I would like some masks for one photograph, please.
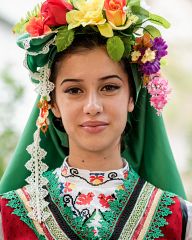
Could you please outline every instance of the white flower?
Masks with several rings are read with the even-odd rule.
[[[132,61],[135,62],[139,59],[140,55],[141,57],[141,52],[139,51],[134,51],[131,53]]]
[[[153,51],[149,48],[147,49],[146,49],[145,53],[141,60],[143,64],[144,63],[145,64],[147,62],[153,62],[151,61],[155,60],[156,55],[155,51]]]

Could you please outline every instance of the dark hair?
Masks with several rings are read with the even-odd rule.
[[[92,50],[98,47],[102,47],[106,45],[106,38],[105,38],[98,34],[94,33],[90,34],[81,34],[77,35],[73,41],[73,42],[66,50],[57,53],[52,64],[51,69],[50,81],[54,83],[55,83],[58,72],[58,63],[62,60],[68,55],[83,52],[90,50]],[[130,64],[127,58],[122,58],[121,62],[120,63],[126,72],[128,76],[128,81],[130,92],[130,96],[135,100],[136,91],[132,72]],[[55,88],[51,93],[51,104],[55,102]]]

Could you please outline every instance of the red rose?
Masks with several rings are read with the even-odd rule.
[[[52,26],[56,26],[65,25],[66,23],[66,13],[74,8],[73,7],[70,3],[69,3],[63,0],[48,0],[44,2],[41,7],[41,13],[44,18],[44,20],[45,24],[51,27]]]

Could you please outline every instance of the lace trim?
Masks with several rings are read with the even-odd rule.
[[[49,79],[51,71],[49,67],[49,63],[45,64],[44,66],[39,68],[38,71],[33,73],[29,68],[28,69],[27,62],[26,58],[25,56],[24,65],[28,70],[30,74],[30,78],[37,81],[35,84],[36,86],[35,91],[42,97],[46,97],[47,101],[50,101],[50,95],[49,97],[51,90],[52,92],[55,86],[54,83],[50,82]]]
[[[40,240],[46,240],[44,236],[39,234],[35,227],[33,222],[28,216],[27,210],[26,209],[22,201],[18,196],[15,191],[11,191],[2,195],[2,197],[8,200],[8,202],[7,206],[8,206],[14,209],[13,214],[17,215],[20,219],[22,221],[29,226]]]
[[[44,187],[48,182],[48,180],[42,175],[46,170],[47,172],[48,167],[44,162],[43,164],[42,159],[45,158],[46,154],[47,154],[45,150],[40,147],[40,129],[37,129],[35,133],[34,134],[34,142],[30,145],[27,148],[28,153],[31,155],[31,159],[25,164],[25,166],[30,172],[31,170],[31,174],[26,180],[29,185],[25,186],[27,190],[30,195],[30,199],[29,203],[31,208],[32,208],[32,212],[29,212],[28,215],[31,218],[39,222],[40,223],[45,221],[49,216],[48,212],[44,211],[48,204],[44,199],[47,196],[48,192]]]
[[[41,51],[35,52],[27,51],[27,54],[32,56],[36,56],[42,54],[46,54],[50,51],[49,50],[50,45],[55,45],[55,38],[57,37],[54,37],[54,38],[47,42],[44,46]],[[28,47],[28,44],[30,45],[30,43],[27,43],[26,41],[25,45],[26,43],[26,47]],[[24,48],[27,49],[28,49],[28,48]]]
[[[47,180],[41,174],[46,171],[49,167],[41,161],[46,155],[46,151],[41,148],[39,142],[40,144],[40,128],[44,133],[48,127],[48,115],[49,113],[48,108],[42,119],[42,111],[40,111],[39,116],[36,123],[37,129],[34,135],[34,142],[26,148],[26,149],[31,156],[31,159],[25,165],[28,170],[31,171],[31,174],[26,180],[28,184],[27,189],[31,196],[30,205],[33,210],[29,213],[29,217],[36,220],[40,223],[48,218],[49,214],[44,210],[48,204],[44,199],[48,194],[47,190],[42,187],[47,184]],[[41,96],[40,102],[46,102],[50,101],[50,93],[54,88],[54,84],[51,82],[49,80],[50,73],[49,62],[42,67],[39,68],[37,72],[33,73],[27,66],[27,54],[31,55],[46,54],[49,50],[49,46],[54,43],[54,38],[49,41],[38,54],[27,51],[24,62],[25,67],[29,70],[31,79],[38,81],[35,91]],[[29,42],[25,41],[25,46],[27,47]]]
[[[23,40],[22,41],[25,51],[26,50],[29,48],[30,48],[30,39],[28,38]]]
[[[48,41],[42,49],[42,50],[37,52],[27,51],[27,54],[34,56],[36,56],[42,54],[47,54],[49,51],[49,46],[51,45],[55,45],[55,41],[56,37],[55,35],[51,40]],[[20,40],[20,43],[21,41],[25,50],[26,50],[30,48],[30,43],[31,39],[30,37],[25,39]],[[42,37],[37,37],[40,38]]]
[[[48,204],[44,199],[48,193],[44,187],[47,183],[47,179],[42,176],[43,172],[47,171],[48,167],[42,160],[46,155],[46,151],[41,148],[39,142],[40,144],[40,128],[44,132],[46,132],[48,125],[48,108],[45,114],[42,110],[40,113],[36,123],[37,129],[34,134],[34,142],[26,148],[26,149],[31,156],[31,158],[25,165],[28,170],[31,171],[31,174],[26,180],[29,185],[25,186],[31,197],[30,202],[30,206],[33,210],[27,215],[31,218],[39,222],[40,223],[46,220],[49,216],[48,212],[44,211]],[[50,101],[50,93],[54,88],[54,84],[49,81],[50,71],[49,62],[42,67],[39,67],[36,72],[32,72],[28,67],[27,58],[29,56],[37,56],[42,54],[44,55],[48,53],[50,49],[50,45],[55,45],[55,36],[45,44],[41,50],[37,52],[29,51],[31,38],[28,38],[22,41],[24,48],[27,50],[25,56],[24,65],[29,71],[31,79],[37,84],[35,91],[41,96],[40,103],[46,102]]]
[[[164,234],[163,234],[161,229],[159,228],[166,226],[164,225],[168,225],[168,223],[165,218],[167,216],[173,213],[172,212],[168,207],[169,206],[170,206],[174,203],[175,203],[173,199],[172,198],[176,196],[175,194],[168,192],[164,192],[159,202],[159,206],[156,209],[156,211],[151,222],[151,224],[146,235],[144,239],[157,239],[160,237],[164,237]]]

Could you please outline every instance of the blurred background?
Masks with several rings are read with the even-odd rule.
[[[192,201],[192,108],[192,61],[191,57],[192,51],[192,33],[191,29],[192,15],[192,0],[146,0],[142,3],[149,10],[154,13],[162,15],[170,21],[171,27],[168,31],[161,28],[162,34],[169,46],[168,64],[163,69],[164,74],[169,81],[172,91],[169,103],[165,109],[163,115],[173,153],[187,193],[188,200]],[[37,95],[33,92],[34,86],[29,80],[28,72],[23,65],[24,51],[16,46],[16,37],[12,32],[13,25],[19,21],[21,17],[25,17],[27,11],[33,9],[34,5],[41,2],[40,0],[14,0],[14,7],[12,1],[2,1],[0,11],[0,97],[0,179],[5,168],[13,153],[18,140],[20,136],[31,111],[33,105]]]

